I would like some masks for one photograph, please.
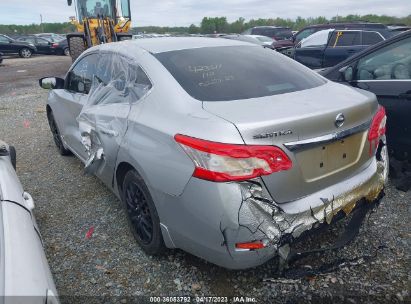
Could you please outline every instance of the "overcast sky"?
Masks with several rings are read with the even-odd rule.
[[[411,14],[411,0],[131,0],[132,17],[134,26],[158,25],[163,26],[187,26],[192,23],[199,24],[203,16],[226,16],[230,22],[242,17],[248,20],[252,18],[273,18],[278,17],[294,19],[298,16],[307,17],[315,17],[319,16],[332,17],[336,15],[361,14],[382,14],[402,17]],[[61,22],[68,21],[70,16],[75,16],[74,7],[67,7],[67,0],[0,0],[0,24],[23,24],[40,23],[40,14],[43,14],[43,22]]]

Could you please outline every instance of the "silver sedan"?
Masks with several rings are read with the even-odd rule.
[[[30,194],[24,191],[13,167],[15,164],[15,151],[13,147],[9,146],[0,140],[0,303],[58,303],[57,293],[55,287],[43,249],[40,234],[33,215],[34,202]]]
[[[300,64],[282,55],[249,43],[224,39],[194,38],[143,39],[103,45],[89,49],[72,65],[65,78],[43,78],[39,85],[50,90],[47,106],[50,127],[59,152],[63,155],[74,154],[85,164],[85,170],[101,179],[123,202],[136,240],[148,254],[158,254],[165,248],[179,248],[224,267],[240,269],[260,265],[278,254],[287,259],[289,247],[303,235],[322,225],[327,225],[363,206],[376,204],[381,198],[388,171],[385,141],[385,111],[377,103],[375,95],[331,82]]]

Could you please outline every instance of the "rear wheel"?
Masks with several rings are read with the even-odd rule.
[[[19,53],[20,57],[25,58],[30,58],[32,55],[32,50],[31,50],[28,48],[25,48],[21,49]]]
[[[165,249],[160,226],[160,221],[155,206],[148,189],[142,178],[138,174],[136,171],[132,170],[127,172],[123,182],[122,195],[123,203],[127,213],[129,225],[130,225],[133,235],[138,243],[147,254],[154,255],[161,254]]]
[[[72,58],[73,63],[85,50],[84,39],[81,37],[72,37],[70,38],[69,39],[69,45],[70,47],[69,52]]]
[[[71,153],[71,151],[65,148],[60,134],[56,123],[52,112],[50,110],[47,114],[49,124],[51,131],[53,135],[53,138],[57,148],[58,148],[59,153],[64,156],[72,154]]]

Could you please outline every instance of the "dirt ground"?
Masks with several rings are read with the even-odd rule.
[[[4,94],[32,85],[37,82],[40,77],[55,76],[63,77],[67,71],[71,64],[71,58],[64,56],[34,56],[28,59],[23,59],[17,56],[6,56],[0,66],[0,94]]]
[[[215,296],[228,297],[229,302],[240,296],[255,298],[257,303],[410,303],[410,235],[411,193],[400,192],[391,185],[386,188],[386,195],[379,207],[368,217],[355,241],[334,253],[310,255],[292,266],[305,275],[279,278],[275,259],[255,269],[240,271],[231,271],[218,267],[179,250],[170,250],[160,257],[151,257],[144,254],[132,237],[119,201],[95,177],[85,175],[82,163],[74,157],[62,157],[56,151],[48,125],[45,110],[47,91],[40,88],[37,83],[39,78],[47,76],[63,76],[72,62],[69,57],[57,56],[37,56],[30,59],[6,58],[0,68],[0,138],[17,148],[18,160],[17,172],[25,189],[33,195],[36,206],[35,213],[44,242],[46,254],[60,295],[63,303],[73,303],[81,300],[103,302],[103,297],[109,297],[115,302],[128,303],[151,296],[188,296],[191,303],[199,302],[197,296]],[[340,231],[339,225],[322,237],[331,242]],[[315,270],[327,264],[336,266],[313,273],[308,275],[307,270]],[[320,246],[319,239],[312,239],[310,245]],[[160,303],[166,302],[168,298],[160,298]],[[86,296],[90,298],[70,298]]]

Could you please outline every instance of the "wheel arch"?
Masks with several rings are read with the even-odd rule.
[[[132,166],[129,162],[125,161],[119,163],[116,169],[115,173],[115,177],[117,186],[117,189],[119,192],[120,197],[122,194],[122,190],[124,179],[126,175],[129,171],[133,170],[137,172],[137,174],[141,176],[134,166]]]
[[[115,180],[117,185],[117,189],[120,199],[123,200],[122,193],[122,188],[125,177],[128,172],[133,170],[145,181],[139,171],[132,165],[128,161],[123,161],[118,164],[115,173]],[[167,248],[177,248],[167,226],[162,222],[162,217],[160,214],[159,206],[157,205],[152,193],[150,193],[158,215],[160,220],[160,227],[163,240]],[[148,188],[149,192],[151,192],[149,186]]]

